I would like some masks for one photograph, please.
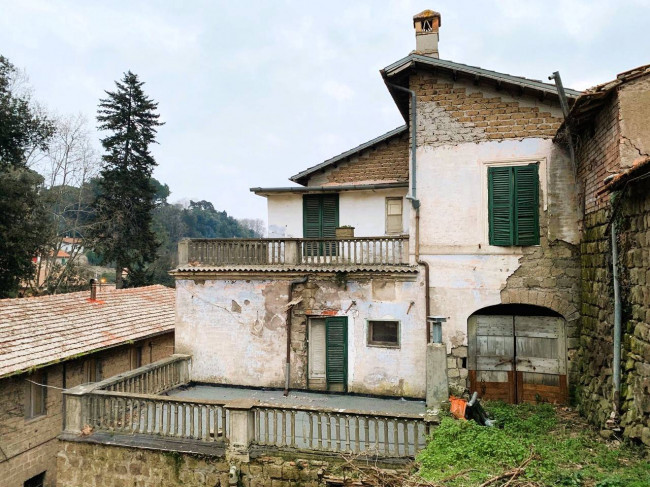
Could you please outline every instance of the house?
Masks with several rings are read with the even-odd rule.
[[[165,358],[173,353],[174,317],[174,290],[161,286],[107,291],[100,289],[92,296],[89,291],[29,298],[0,300],[0,475],[2,486],[13,487],[55,486],[56,478],[56,458],[59,448],[57,436],[61,431],[65,408],[61,391],[85,383],[94,382]]]
[[[477,390],[484,397],[516,402],[538,398],[566,403],[573,357],[576,353],[580,300],[580,215],[575,175],[569,151],[552,140],[565,119],[556,85],[439,59],[438,41],[442,15],[428,9],[413,18],[417,46],[412,53],[381,70],[381,77],[406,124],[290,177],[296,186],[250,189],[268,200],[268,240],[192,240],[181,243],[179,267],[175,271],[178,309],[176,335],[177,351],[193,355],[192,378],[196,381],[250,386],[307,389],[424,398],[428,389],[426,367],[428,344],[441,323],[446,358],[432,369],[446,369],[452,391]],[[571,104],[581,92],[565,89],[562,93]],[[354,237],[341,235],[353,227]]]
[[[607,427],[603,434],[610,435],[621,429],[625,436],[650,445],[650,277],[650,187],[648,180],[650,169],[650,64],[619,74],[615,79],[589,89],[577,99],[566,121],[576,156],[581,206],[584,212],[581,252],[581,326],[579,354],[576,358],[577,374],[575,384],[581,410],[594,424]],[[557,137],[558,143],[567,143],[562,130]]]
[[[59,461],[61,487],[83,486],[109,469],[116,474],[110,483],[167,483],[171,485],[284,485],[287,481],[326,486],[343,451],[367,463],[397,466],[418,453],[435,418],[421,401],[401,401],[397,397],[423,399],[434,408],[452,392],[476,391],[483,397],[509,401],[567,402],[570,389],[583,412],[609,436],[623,429],[623,434],[650,445],[650,370],[648,212],[650,86],[647,67],[638,68],[583,93],[537,81],[439,59],[440,13],[425,11],[415,16],[416,51],[381,70],[381,76],[406,124],[290,177],[296,185],[278,188],[256,187],[252,191],[268,200],[269,239],[186,239],[179,244],[179,266],[172,273],[176,279],[176,351],[181,353],[144,369],[66,391],[66,416]]]

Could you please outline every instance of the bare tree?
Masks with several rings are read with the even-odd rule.
[[[248,218],[244,219],[238,219],[238,222],[244,227],[254,232],[256,237],[263,237],[266,233],[266,226],[264,220],[260,219],[253,219]]]
[[[83,115],[59,117],[55,119],[56,131],[42,157],[35,166],[45,178],[44,198],[52,221],[49,250],[38,260],[36,273],[30,287],[35,291],[56,293],[63,287],[74,287],[82,284],[81,279],[80,257],[84,250],[84,237],[90,224],[90,203],[94,197],[91,180],[99,174],[99,159],[91,143],[87,121]]]

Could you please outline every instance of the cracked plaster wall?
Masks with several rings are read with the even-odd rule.
[[[348,392],[355,392],[424,398],[425,394],[425,335],[426,325],[422,274],[415,276],[394,278],[377,275],[360,277],[343,276],[337,280],[334,276],[311,276],[307,284],[295,286],[293,298],[302,300],[293,309],[291,344],[291,388],[307,389],[309,385],[307,378],[307,320],[309,316],[346,316],[348,320]],[[286,351],[286,305],[288,301],[289,280],[267,279],[207,280],[200,282],[178,279],[177,284],[177,304],[176,345],[178,353],[193,354],[191,377],[193,381],[266,387],[283,387]],[[367,346],[367,319],[392,319],[400,321],[400,349]]]

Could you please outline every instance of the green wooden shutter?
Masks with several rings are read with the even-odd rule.
[[[526,166],[519,166],[513,167],[514,171],[514,203],[515,245],[535,245],[539,244],[539,204],[538,200],[539,190],[538,164],[531,164]]]
[[[347,317],[328,317],[326,320],[326,375],[328,384],[341,384],[345,385],[347,381]]]
[[[319,195],[305,195],[303,198],[303,238],[321,238],[321,203]]]
[[[339,199],[337,194],[332,195],[322,195],[322,238],[335,238],[335,230],[339,223]]]
[[[514,244],[514,228],[512,211],[513,205],[513,174],[512,167],[488,167],[489,216],[489,241],[490,245],[508,246]]]

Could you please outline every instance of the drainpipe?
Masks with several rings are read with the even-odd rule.
[[[430,314],[430,299],[429,276],[430,269],[428,263],[420,260],[420,254],[419,249],[420,241],[419,237],[420,223],[420,202],[417,198],[417,175],[416,152],[417,147],[416,143],[417,113],[417,99],[415,91],[386,81],[385,82],[387,86],[409,94],[411,98],[411,118],[410,122],[411,138],[411,166],[410,168],[411,182],[410,194],[405,197],[410,200],[415,213],[415,257],[416,263],[423,266],[425,270],[425,309],[426,317],[428,318]],[[430,323],[427,319],[426,330],[426,343],[429,343],[430,337]]]
[[[612,268],[614,293],[614,338],[613,361],[612,367],[613,371],[613,410],[609,419],[617,423],[619,409],[620,389],[621,367],[621,339],[622,317],[622,307],[618,267],[617,224],[616,219],[616,215],[613,215],[611,225]]]
[[[291,343],[292,313],[293,305],[290,305],[287,310],[286,325],[286,335],[287,333],[286,347],[285,382],[284,396],[287,396],[289,392],[290,376]],[[307,276],[290,281],[288,300],[291,304],[293,297],[294,286],[306,283],[309,277]]]

